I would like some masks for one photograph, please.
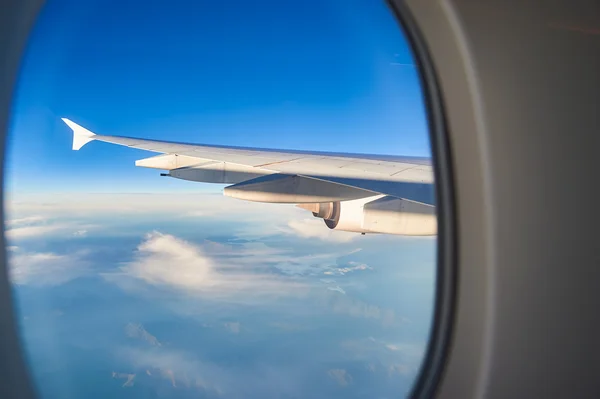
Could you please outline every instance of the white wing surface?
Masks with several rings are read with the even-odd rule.
[[[181,143],[119,136],[97,135],[66,118],[61,118],[73,131],[73,150],[79,150],[87,143],[95,140],[153,152],[161,154],[136,161],[136,166],[166,170],[163,175],[197,182],[229,184],[224,190],[225,195],[250,201],[305,204],[319,204],[346,201],[363,201],[370,198],[389,196],[394,199],[417,203],[434,213],[433,171],[430,160],[426,158],[386,156],[249,148]]]

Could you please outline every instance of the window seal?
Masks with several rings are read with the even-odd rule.
[[[414,383],[409,398],[430,398],[434,396],[443,377],[453,337],[453,329],[455,321],[458,275],[457,261],[458,257],[457,226],[457,219],[451,151],[451,144],[449,140],[447,119],[436,70],[424,39],[415,20],[403,0],[385,0],[397,20],[410,46],[417,69],[425,104],[433,164],[435,187],[436,209],[438,220],[437,257],[434,308],[429,339],[417,378]]]

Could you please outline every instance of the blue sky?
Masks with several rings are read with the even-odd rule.
[[[158,178],[158,171],[134,167],[134,161],[151,154],[96,142],[77,152],[71,151],[71,132],[59,119],[66,116],[97,133],[214,144],[384,154],[430,156],[422,97],[413,60],[402,32],[383,1],[357,0],[352,2],[312,0],[300,2],[263,1],[259,2],[171,1],[124,2],[91,0],[47,2],[30,39],[14,99],[7,164],[8,189],[13,192],[66,191],[148,192],[220,190],[211,186]]]

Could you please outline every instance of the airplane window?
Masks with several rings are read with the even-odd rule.
[[[426,113],[417,67],[406,38],[385,2],[327,0],[238,2],[200,1],[53,1],[45,3],[30,37],[14,98],[7,154],[5,198],[9,269],[23,351],[39,398],[73,397],[380,398],[408,396],[419,373],[429,338],[434,308],[437,222],[433,194],[433,176]]]

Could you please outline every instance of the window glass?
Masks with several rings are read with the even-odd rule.
[[[41,398],[171,397],[282,398],[381,398],[406,396],[416,380],[428,340],[435,292],[436,228],[428,131],[417,68],[405,36],[384,1],[349,1],[106,1],[48,1],[40,13],[23,60],[13,106],[7,157],[5,199],[9,266],[21,340],[35,387]],[[63,117],[96,134],[206,145],[198,147],[102,137],[92,142],[86,130],[68,127]],[[252,179],[257,181],[225,188]]]

